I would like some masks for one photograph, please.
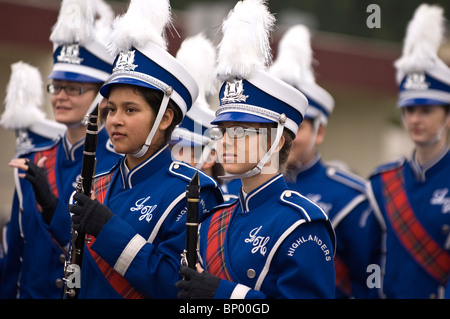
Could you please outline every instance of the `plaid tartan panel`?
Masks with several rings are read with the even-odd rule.
[[[58,197],[58,192],[56,180],[56,172],[55,168],[57,153],[57,148],[56,146],[48,150],[38,152],[35,154],[34,161],[37,165],[37,163],[41,158],[46,157],[47,157],[47,159],[44,165],[44,166],[47,171],[47,176],[52,192],[56,195],[54,196]]]
[[[95,237],[91,236],[90,235],[91,239],[88,245],[87,243],[88,250],[91,255],[102,273],[106,279],[109,283],[119,295],[126,299],[143,299],[147,297],[138,291],[123,277],[118,273],[104,260],[94,251],[90,248],[95,241]],[[101,203],[103,203],[110,185],[114,171],[109,174],[105,175],[99,177],[94,180],[93,187],[94,193],[97,200]]]
[[[236,205],[220,210],[216,211],[212,217],[208,231],[205,264],[206,270],[213,275],[220,278],[232,281],[225,264],[224,247],[226,232],[233,212]]]
[[[415,261],[425,269],[431,276],[444,285],[448,282],[450,271],[450,254],[440,247],[427,232],[425,228],[420,224],[411,207],[405,190],[403,186],[404,182],[401,169],[389,171],[382,174],[383,188],[385,198],[387,215],[392,226],[399,240]]]

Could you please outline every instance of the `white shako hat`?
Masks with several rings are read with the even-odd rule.
[[[438,50],[444,39],[445,27],[445,20],[442,8],[435,5],[421,4],[416,10],[412,19],[408,25],[406,35],[404,40],[402,56],[395,63],[395,67],[397,72],[396,79],[399,86],[398,108],[418,105],[446,105],[450,104],[450,70],[444,62],[437,56]]]
[[[107,80],[111,73],[111,69],[114,58],[107,52],[107,44],[103,36],[104,35],[103,28],[109,27],[114,15],[112,9],[101,0],[63,0],[62,2],[57,21],[53,28],[50,38],[54,46],[53,59],[54,63],[52,71],[48,78],[58,80],[63,80],[81,82],[101,83]],[[96,15],[101,16],[96,23]]]
[[[96,83],[102,83],[106,81],[110,75],[114,58],[108,53],[106,35],[111,32],[111,24],[114,17],[114,12],[108,4],[102,0],[63,0],[62,2],[57,21],[53,28],[50,39],[53,43],[54,48],[53,57],[54,63],[52,71],[48,78],[55,80]],[[91,103],[84,120],[81,121],[80,125],[86,125],[88,116],[103,99],[99,92]]]
[[[219,48],[216,72],[220,81],[223,82],[219,93],[220,105],[216,113],[216,118],[211,124],[218,124],[224,122],[239,122],[272,123],[277,124],[276,134],[271,147],[254,168],[242,174],[231,174],[222,178],[244,178],[253,176],[260,173],[265,165],[270,160],[282,137],[284,128],[295,136],[306,112],[308,105],[307,98],[299,91],[293,87],[269,74],[266,70],[272,59],[269,37],[275,22],[274,16],[270,13],[264,0],[244,0],[239,1],[223,23],[222,28],[223,36]]]
[[[334,99],[328,92],[316,83],[313,68],[313,52],[311,46],[311,37],[309,29],[303,25],[295,25],[288,29],[279,42],[278,51],[278,55],[270,69],[270,73],[301,91],[307,97],[309,104],[305,117],[315,120],[319,120],[320,124],[326,125],[329,117],[334,108]]]
[[[211,123],[215,117],[215,113],[210,107],[207,101],[207,97],[217,93],[217,88],[218,84],[215,75],[216,50],[212,42],[205,37],[202,33],[195,36],[186,38],[182,43],[176,55],[177,60],[181,62],[194,77],[199,87],[199,94],[197,99],[182,121],[172,134],[172,142],[176,144],[177,140],[185,145],[198,146],[208,145],[211,141],[208,135],[208,129],[212,127]]]
[[[266,70],[272,59],[269,37],[275,22],[275,18],[268,10],[265,0],[244,0],[237,3],[223,23],[222,27],[223,37],[219,47],[217,67],[216,72],[219,79],[222,83],[220,91],[220,106],[216,113],[216,118],[211,124],[216,124],[227,121],[244,122],[273,123],[281,124],[289,130],[295,136],[305,114],[308,104],[306,97],[300,92],[291,86],[269,74]]]
[[[184,116],[198,97],[198,85],[193,77],[180,62],[173,57],[167,50],[167,42],[164,35],[164,28],[171,23],[171,8],[168,0],[132,0],[126,13],[115,20],[111,37],[110,52],[116,56],[112,74],[100,91],[103,96],[108,97],[111,89],[111,85],[118,84],[127,84],[150,88],[164,93],[164,97],[157,115],[156,119],[144,145],[132,156],[141,157],[146,153],[158,126],[170,100],[174,102]]]

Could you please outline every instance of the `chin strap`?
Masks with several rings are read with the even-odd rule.
[[[257,165],[252,169],[242,174],[230,174],[223,176],[218,177],[226,181],[233,179],[239,179],[246,178],[254,176],[262,172],[264,166],[265,166],[272,156],[275,150],[278,146],[280,141],[283,134],[284,126],[287,118],[283,112],[280,116],[277,127],[276,137],[271,147],[267,153],[263,157]]]
[[[139,158],[145,155],[149,148],[151,144],[153,138],[158,128],[162,118],[167,108],[171,96],[173,92],[173,88],[169,86],[166,90],[157,115],[154,123],[151,130],[150,131],[145,143],[140,148],[130,155],[136,158]]]

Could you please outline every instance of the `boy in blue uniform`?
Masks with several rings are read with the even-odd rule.
[[[450,154],[448,146],[448,132],[450,125],[450,70],[437,56],[437,51],[442,40],[444,32],[444,22],[443,11],[441,7],[422,4],[416,11],[408,27],[404,45],[403,56],[396,62],[397,78],[400,88],[398,105],[405,128],[415,145],[415,149],[411,159],[403,159],[381,166],[374,171],[370,179],[371,197],[383,231],[386,254],[384,264],[383,293],[388,298],[443,298],[450,272],[450,217],[448,205],[450,182]]]
[[[199,85],[199,96],[180,124],[175,128],[170,142],[172,150],[173,157],[178,160],[183,161],[201,170],[218,181],[220,183],[219,176],[223,175],[223,169],[220,164],[216,162],[215,142],[210,139],[208,135],[208,129],[212,127],[211,122],[215,119],[215,114],[208,104],[207,97],[217,93],[217,89],[218,84],[214,76],[214,66],[216,59],[216,50],[212,43],[201,33],[195,36],[187,38],[183,41],[177,53],[176,57],[194,77]]]
[[[53,81],[48,86],[48,92],[52,94],[51,100],[56,121],[67,126],[66,134],[55,141],[35,146],[30,152],[12,160],[10,166],[16,168],[14,173],[16,186],[11,216],[6,235],[7,246],[2,279],[2,298],[62,298],[63,270],[71,235],[71,221],[67,206],[75,184],[81,170],[85,132],[84,118],[97,104],[101,96],[97,93],[101,85],[108,77],[112,61],[106,51],[106,47],[95,37],[94,20],[93,14],[95,9],[89,1],[64,2],[62,5],[59,18],[50,38],[54,43],[54,67],[49,77]],[[109,145],[109,139],[104,129],[98,133],[97,170],[101,171],[110,167],[117,161],[119,155],[113,152]],[[68,14],[90,33],[86,34],[77,29],[67,18]],[[80,10],[72,10],[75,4]]]
[[[180,63],[165,50],[167,45],[162,35],[165,25],[170,21],[170,6],[167,0],[141,1],[132,0],[126,14],[117,19],[112,37],[112,50],[117,54],[112,75],[101,89],[101,93],[108,99],[106,125],[115,150],[126,156],[111,170],[97,176],[94,182],[93,191],[96,201],[80,193],[74,195],[75,205],[69,205],[75,229],[88,234],[91,238],[84,253],[81,275],[80,298],[175,298],[177,291],[174,285],[179,278],[178,270],[185,243],[177,238],[185,235],[186,187],[197,170],[185,163],[173,161],[168,143],[175,126],[180,123],[198,95],[198,88],[194,79]],[[219,185],[211,178],[200,171],[200,183],[202,190],[200,205],[202,213],[223,202]]]
[[[270,58],[268,35],[275,20],[268,11],[263,0],[245,0],[238,2],[222,26],[224,34],[220,46],[217,73],[224,82],[220,91],[221,104],[213,123],[219,126],[210,130],[210,135],[218,141],[218,156],[230,178],[240,178],[243,184],[237,201],[214,208],[202,222],[199,232],[199,264],[196,270],[183,266],[180,270],[185,279],[177,283],[180,298],[333,298],[335,289],[333,260],[334,248],[334,235],[330,222],[322,209],[296,191],[289,190],[277,164],[284,165],[289,151],[289,145],[295,135],[308,105],[305,96],[292,87],[270,76],[264,69]]]
[[[301,91],[308,98],[309,107],[292,146],[285,174],[288,187],[297,190],[322,207],[330,219],[336,232],[337,248],[335,259],[336,279],[336,298],[370,298],[376,296],[377,291],[369,289],[366,284],[367,276],[367,268],[369,264],[379,263],[377,251],[372,251],[367,247],[374,247],[366,227],[368,218],[374,218],[366,195],[365,185],[366,181],[357,176],[339,168],[324,164],[319,153],[318,148],[325,138],[325,132],[328,119],[334,108],[334,100],[328,92],[315,83],[315,78],[312,67],[313,56],[311,47],[309,30],[304,25],[297,25],[290,28],[280,41],[277,58],[271,68],[271,73]]]

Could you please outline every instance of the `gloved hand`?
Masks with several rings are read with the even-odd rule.
[[[204,271],[200,273],[193,269],[186,266],[181,266],[180,273],[185,278],[179,281],[174,285],[180,290],[176,296],[181,299],[212,299],[220,283],[221,279],[212,275],[208,272]]]
[[[76,205],[69,205],[68,210],[73,214],[72,218],[73,228],[82,233],[86,233],[92,235],[97,238],[103,227],[113,216],[113,214],[110,209],[96,200],[92,200],[87,196],[82,193],[76,193],[73,197],[74,201],[76,201]]]
[[[42,214],[44,221],[49,225],[53,216],[53,215],[58,203],[58,198],[56,197],[51,189],[47,176],[47,172],[45,168],[37,165],[36,163],[27,159],[24,164],[29,167],[28,168],[24,177],[25,179],[29,180],[34,190],[35,196],[37,203],[41,206],[43,210]],[[44,165],[45,160],[40,159],[39,164]]]

